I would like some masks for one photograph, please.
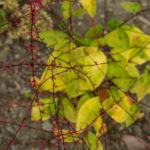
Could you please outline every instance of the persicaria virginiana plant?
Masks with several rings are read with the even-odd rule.
[[[44,121],[49,119],[54,116],[62,119],[62,122],[67,121],[73,124],[73,128],[71,130],[64,127],[56,121],[53,132],[61,140],[65,142],[72,142],[77,141],[81,143],[86,142],[86,143],[90,150],[102,150],[103,148],[99,137],[107,131],[107,122],[102,121],[105,114],[109,115],[117,123],[124,123],[127,127],[133,124],[138,119],[142,118],[144,114],[140,112],[138,104],[146,94],[150,93],[150,66],[146,66],[144,73],[140,74],[140,73],[136,66],[141,65],[150,60],[150,36],[145,34],[134,25],[126,25],[121,21],[116,19],[108,21],[107,25],[109,29],[108,34],[103,34],[103,28],[101,24],[94,24],[94,18],[96,11],[96,0],[81,0],[79,6],[74,10],[75,1],[64,0],[66,1],[61,1],[61,10],[63,19],[65,23],[64,25],[59,27],[59,30],[47,30],[43,32],[40,32],[39,37],[47,46],[53,49],[48,59],[44,63],[46,66],[40,78],[32,77],[31,80],[34,89],[41,92],[48,91],[51,93],[51,97],[39,98],[38,102],[35,98],[34,105],[32,108],[31,119],[37,121]],[[86,14],[87,13],[93,22],[93,26],[88,31],[83,38],[79,33],[74,32],[71,20],[72,15],[76,17]],[[136,14],[143,10],[137,2],[124,2],[120,4],[126,11],[131,13]],[[93,126],[97,133],[95,134],[89,129]],[[136,94],[137,99],[133,99],[129,94]],[[63,30],[68,24],[67,31]],[[81,136],[83,132],[85,136]]]
[[[96,0],[82,0],[78,1],[66,0],[55,1],[61,8],[61,13],[58,15],[60,19],[60,24],[58,24],[56,29],[44,29],[39,33],[37,33],[38,41],[44,43],[47,48],[51,48],[52,51],[47,60],[42,61],[42,66],[46,66],[40,77],[32,76],[31,81],[32,86],[36,94],[32,99],[34,100],[32,104],[31,119],[40,122],[50,120],[53,125],[52,129],[55,138],[57,138],[64,146],[64,150],[67,142],[85,143],[90,150],[103,150],[103,143],[101,143],[100,137],[107,132],[107,122],[104,122],[104,118],[107,113],[116,123],[123,124],[127,127],[131,126],[135,121],[143,117],[145,115],[140,110],[139,104],[145,95],[150,94],[150,66],[146,65],[144,72],[140,73],[137,67],[145,63],[150,60],[150,36],[145,34],[134,25],[128,25],[123,21],[115,19],[109,20],[107,23],[108,33],[103,32],[106,28],[100,24],[96,24],[94,20],[96,9]],[[72,17],[79,17],[84,15],[88,15],[92,25],[85,34],[84,36],[74,31]],[[126,12],[132,13],[134,17],[148,9],[142,9],[139,3],[135,2],[124,2],[120,4]],[[31,18],[31,26],[36,25],[36,21],[35,17],[36,13],[35,7],[36,3],[34,1],[30,0]],[[54,1],[48,0],[43,0],[41,4],[43,8],[49,4],[53,5]],[[49,91],[49,96],[42,97],[39,93],[45,92]],[[29,46],[33,51],[33,47],[32,42]],[[136,95],[136,99],[131,97],[131,95]],[[34,63],[31,66],[33,69]],[[91,128],[94,128],[94,133]]]
[[[18,39],[20,38],[24,40],[30,39],[30,37],[31,21],[29,21],[30,17],[30,6],[29,8],[28,4],[24,4],[20,9],[19,3],[19,0],[3,0],[0,2],[0,6],[3,8],[0,8],[0,32],[3,33],[7,31],[8,37],[14,39]],[[38,30],[39,32],[53,29],[53,23],[51,18],[48,14],[46,10],[42,9],[40,11],[38,6],[36,6],[35,9],[36,12],[37,10],[37,15],[35,15],[36,25],[36,29],[33,30],[39,29]],[[34,37],[37,36],[35,32],[33,32]],[[9,24],[8,21],[12,23]],[[23,15],[26,14],[25,16]],[[36,37],[35,39],[37,39]]]

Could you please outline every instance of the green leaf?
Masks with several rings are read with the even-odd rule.
[[[98,24],[94,26],[89,29],[86,34],[86,37],[91,37],[92,38],[100,36],[102,33],[102,25],[100,24]]]
[[[107,73],[108,77],[112,79],[112,82],[122,89],[125,92],[129,91],[128,90],[133,88],[136,81],[139,75],[139,73],[137,69],[133,64],[129,63],[126,65],[119,63],[121,62],[115,63],[117,62],[110,62],[113,60],[109,59],[110,63],[108,63],[108,71]],[[122,57],[119,58],[122,59]],[[118,62],[118,59],[117,60]]]
[[[108,20],[107,26],[112,30],[114,30],[115,29],[123,23],[121,20],[113,19],[109,21]]]
[[[106,44],[105,38],[101,37],[99,39],[95,39],[90,41],[89,46],[92,47],[97,47],[98,49],[99,45],[99,44],[105,46]]]
[[[65,98],[63,99],[62,100],[63,108],[65,116],[68,120],[72,122],[76,122],[77,114],[77,113],[72,103],[66,98]]]
[[[0,32],[2,30],[3,31],[7,30],[7,23],[8,23],[5,19],[4,21],[0,21]]]
[[[99,138],[96,138],[95,134],[94,134],[90,131],[89,130],[86,141],[88,146],[90,149],[91,150],[103,150],[102,143],[97,139]]]
[[[2,9],[0,9],[0,18],[2,19],[6,17],[6,14],[4,10]]]
[[[65,90],[65,91],[68,95],[69,97],[73,97],[71,96],[78,94],[76,93],[81,93],[80,88],[80,84],[81,84],[79,80],[76,80],[72,81],[73,82],[69,85],[67,87]],[[72,87],[73,87],[73,88],[72,89]]]
[[[101,33],[102,35],[102,25],[101,24],[97,24],[96,26],[90,28],[86,34],[85,35],[86,39],[85,37],[85,42],[87,43],[91,43],[89,42],[93,40],[93,38],[97,38],[100,37]]]
[[[96,0],[81,0],[81,3],[84,9],[88,12],[89,16],[93,18],[95,16],[96,10]]]
[[[139,48],[133,49],[131,53],[130,54],[131,62],[133,62],[140,65],[144,63],[145,63],[145,62],[150,60],[150,55],[149,51],[150,45],[150,41],[141,46],[143,48]]]
[[[119,41],[122,46],[121,47],[125,49],[127,49],[129,46],[129,39],[127,33],[123,30],[119,29],[118,32],[118,37]]]
[[[126,127],[127,127],[131,125],[135,122],[136,119],[141,118],[142,118],[144,114],[139,112],[141,111],[140,110],[138,105],[136,104],[132,104],[132,106],[131,106],[129,111],[131,115],[128,115],[126,122],[125,121]],[[132,114],[132,118],[131,116]]]
[[[82,105],[79,111],[77,116],[76,129],[77,131],[82,130],[83,130],[88,126],[86,125],[90,125],[92,122],[93,121],[97,118],[100,113],[99,114],[101,106],[100,105],[100,101],[98,96],[96,97],[91,98]]]
[[[4,10],[2,9],[0,9],[0,30],[4,31],[5,30],[7,29],[7,24],[6,26],[7,21],[6,18],[6,14]]]
[[[80,97],[79,102],[77,104],[77,110],[79,110],[82,105],[90,98],[90,95],[88,93],[84,94],[84,95]]]
[[[36,103],[35,102],[33,107],[32,105],[31,120],[39,121],[38,120],[42,119],[42,121],[44,121],[50,118],[50,116],[55,114],[56,112],[55,108],[55,104],[57,105],[57,100],[59,99],[55,99],[55,103],[54,103],[54,99],[52,98],[44,98],[39,100],[39,105]]]
[[[74,34],[76,42],[80,45],[84,46],[88,46],[88,43],[86,43],[84,38],[82,38],[82,37],[79,33],[75,32],[72,34]]]
[[[113,99],[117,104],[118,102],[118,104],[124,111],[129,113],[129,111],[133,102],[133,99],[129,96],[125,95],[125,93],[124,93],[116,87],[115,86],[111,86],[110,89],[110,93],[109,93],[111,98],[111,95]]]
[[[47,30],[49,31],[44,31],[39,34],[40,38],[43,39],[43,43],[44,42],[48,45],[46,46],[55,47],[57,45],[62,44],[62,42],[66,41],[68,37],[68,35],[63,32],[62,32],[55,30]]]
[[[145,71],[150,71],[150,65],[148,65],[145,67]]]
[[[62,12],[65,19],[68,19],[70,16],[71,12],[70,11],[72,8],[72,2],[70,1],[64,1],[61,6]]]
[[[149,52],[150,44],[145,43],[144,45],[140,46],[142,48],[130,48],[126,50],[118,48],[115,48],[110,51],[111,56],[117,61],[119,61],[125,64],[128,64],[129,61],[134,64],[136,64],[140,65],[144,63],[149,60],[150,60],[150,53],[147,52]]]
[[[126,11],[134,14],[140,11],[141,9],[141,7],[139,3],[135,2],[122,2],[121,5]]]
[[[121,29],[117,29],[109,33],[105,36],[106,43],[111,47],[116,48],[120,48],[125,49],[129,48],[129,39],[127,34],[125,30]]]
[[[129,62],[129,61],[139,65],[144,63],[149,60],[150,60],[150,55],[149,51],[150,45],[150,36],[147,35],[141,32],[138,28],[129,26],[123,26],[123,30],[125,30],[128,36],[129,40],[129,48],[125,50],[122,48],[116,48],[116,46],[115,45],[111,45],[115,48],[113,49],[112,49],[110,53],[113,58],[117,61],[124,61],[125,63]],[[113,44],[112,42],[109,44]]]
[[[72,11],[72,15],[76,17],[79,17],[85,14],[86,13],[85,9],[81,8],[80,8],[76,10],[74,10]]]
[[[136,85],[136,92],[138,100],[139,101],[147,94],[149,93],[150,87],[150,74],[149,73],[145,73],[141,75],[138,79]]]

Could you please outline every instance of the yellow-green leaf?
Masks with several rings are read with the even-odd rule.
[[[94,17],[96,12],[96,0],[81,0],[82,5],[84,8],[88,13],[90,17]]]
[[[85,14],[86,12],[84,8],[78,8],[80,9],[73,10],[72,13],[73,16],[79,17]]]
[[[78,140],[79,139],[77,134],[71,131],[63,129],[59,129],[59,132],[58,129],[55,129],[54,133],[57,137],[59,135],[60,140],[64,140],[64,142],[73,142]]]
[[[129,40],[128,36],[126,32],[123,28],[119,28],[121,29],[117,29],[109,33],[105,36],[106,43],[111,47],[116,48],[120,48],[125,49],[129,48]]]
[[[87,144],[90,149],[91,150],[103,150],[103,148],[102,144],[98,139],[95,134],[94,134],[90,131],[89,130],[87,137],[88,138],[85,138]]]
[[[123,23],[121,20],[115,19],[113,19],[111,20],[107,23],[107,25],[111,30],[114,30],[115,29]]]
[[[44,42],[48,45],[46,46],[55,47],[57,45],[58,45],[67,40],[68,36],[68,35],[63,32],[62,32],[55,30],[47,30],[49,31],[44,31],[39,34],[39,36],[43,41]]]
[[[63,108],[65,116],[68,120],[72,122],[76,122],[77,114],[77,113],[72,103],[66,98],[65,98],[63,99],[62,100]]]
[[[55,91],[59,91],[65,88],[66,87],[64,83],[65,78],[64,78],[63,74],[58,74],[64,71],[65,70],[67,69],[61,68],[57,68],[53,69],[52,67],[46,67],[41,77],[39,84],[39,89],[42,91],[52,91],[53,89],[53,81],[54,83],[54,89]],[[53,70],[53,75],[52,72],[52,68]],[[55,78],[52,78],[53,77]]]
[[[142,32],[142,31],[135,27],[126,26],[122,26],[123,30],[125,30],[128,36],[129,40],[129,48],[125,50],[122,48],[116,48],[116,47],[110,51],[111,56],[117,61],[125,62],[129,62],[141,65],[142,64],[149,60],[150,60],[150,55],[149,51],[150,45],[150,36],[147,35]]]
[[[90,98],[90,95],[87,93],[82,96],[80,98],[77,104],[77,110],[79,110],[82,105]]]
[[[56,113],[55,106],[56,104],[57,106],[57,100],[59,99],[55,99],[55,103],[54,104],[54,99],[52,98],[44,98],[39,100],[39,104],[34,102],[32,109],[31,116],[31,120],[33,120],[37,121],[42,119],[42,121],[44,121],[50,118],[50,116],[55,114]]]
[[[131,63],[124,64],[119,62],[118,63],[116,62],[112,62],[108,63],[108,70],[107,74],[109,78],[111,78],[113,83],[120,87],[123,91],[127,92],[129,90],[127,89],[131,89],[133,88],[136,81],[136,79],[139,75],[139,73],[136,67]],[[119,59],[120,61],[119,56],[117,60]],[[111,58],[110,61],[112,61]]]
[[[100,85],[104,78],[106,74],[107,70],[107,59],[103,52],[97,48],[95,47],[83,47],[75,48],[73,44],[71,49],[68,52],[68,47],[63,48],[58,50],[53,50],[55,51],[51,54],[54,56],[53,58],[51,55],[49,58],[47,63],[49,66],[45,68],[45,69],[40,79],[39,84],[40,84],[39,89],[42,91],[53,91],[53,84],[54,86],[54,91],[61,91],[65,92],[68,96],[69,97],[76,97],[81,95],[87,92],[88,91],[92,91]],[[55,57],[55,64],[52,64],[54,58]],[[51,64],[57,66],[55,67],[51,66]],[[66,63],[70,61],[70,64]]]
[[[145,95],[149,93],[150,89],[150,74],[149,73],[145,73],[141,75],[138,79],[136,86],[136,92],[138,99],[139,102]]]
[[[129,96],[125,95],[122,91],[117,89],[115,86],[111,86],[110,89],[109,94],[109,98],[108,98],[104,101],[103,102],[103,107],[107,114],[116,121],[116,122],[121,123],[125,122],[127,124],[125,125],[130,125],[131,121],[133,123],[136,119],[140,118],[141,114],[140,115],[140,110],[135,109],[134,104],[135,106],[133,99]]]
[[[141,7],[139,3],[135,2],[122,2],[121,4],[122,6],[126,11],[134,14],[140,11]]]
[[[120,106],[116,104],[112,104],[112,106],[106,111],[108,115],[110,115],[116,122],[121,123],[122,123],[126,120],[127,114]]]
[[[105,133],[107,132],[107,127],[105,123],[103,123],[101,129],[100,130],[96,132],[96,136],[100,137],[101,136]]]
[[[135,119],[142,118],[144,115],[144,113],[140,113],[140,110],[138,105],[136,104],[132,104],[132,105],[129,110],[129,111],[132,116],[132,118],[129,114],[128,116],[125,123],[126,124],[126,128],[127,127],[134,123]]]
[[[135,51],[132,51],[131,55],[130,53],[131,60],[130,58],[131,62],[133,62],[140,65],[144,63],[145,63],[145,62],[150,60],[150,55],[149,51],[150,47],[150,39],[149,37],[149,41],[148,41],[141,46],[143,48],[132,49]]]
[[[65,19],[68,19],[70,16],[71,14],[70,10],[71,12],[72,6],[72,2],[70,1],[64,1],[61,6],[62,12]]]
[[[98,24],[93,27],[89,28],[89,29],[85,35],[86,39],[85,37],[85,42],[88,43],[89,43],[95,38],[101,37],[100,36],[102,33],[102,25],[100,24]]]
[[[66,92],[69,97],[75,97],[79,96],[83,94],[87,91],[92,91],[100,85],[100,84],[103,80],[107,71],[107,61],[106,57],[103,52],[99,50],[95,47],[79,47],[68,52],[67,55],[65,52],[64,57],[58,57],[66,61],[68,58],[68,62],[69,60],[71,66],[78,66],[73,69],[68,70],[68,71],[61,74],[64,78],[64,86],[67,86],[63,89],[65,93]],[[69,67],[69,65],[64,63],[60,61],[63,67],[65,67],[63,66]],[[59,77],[60,76],[56,76],[56,83],[57,81],[57,77]],[[64,68],[60,68],[60,70],[64,70]],[[59,60],[56,60],[56,64],[57,62]],[[58,70],[57,68],[56,72]]]
[[[99,132],[99,131],[102,127],[103,123],[103,120],[101,116],[99,117],[94,121],[93,125],[96,131]]]
[[[95,47],[92,47],[88,48],[89,53],[91,51],[91,52],[85,59],[83,64],[87,66],[83,68],[83,71],[89,76],[91,80],[87,79],[86,79],[88,83],[88,85],[90,88],[90,90],[95,90],[93,89],[97,87],[98,87],[103,80],[106,74],[107,70],[107,61],[106,57],[103,52],[99,50],[94,53],[95,52],[92,52],[93,51],[95,51]],[[94,84],[94,88],[93,86],[92,83],[93,83]],[[91,50],[89,50],[90,48]]]
[[[92,122],[93,121],[97,118],[100,113],[99,114],[101,106],[100,105],[100,101],[98,96],[96,97],[94,97],[85,102],[81,107],[79,111],[77,116],[76,129],[77,131],[82,130],[83,130],[88,126],[86,125],[90,125]]]

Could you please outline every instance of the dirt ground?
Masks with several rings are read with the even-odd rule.
[[[32,70],[30,70],[28,66],[13,67],[9,69],[5,66],[10,64],[13,65],[22,63],[29,63],[32,57],[28,57],[27,44],[31,41],[22,39],[14,40],[9,38],[5,35],[0,35],[0,109],[0,150],[2,150],[6,148],[10,139],[15,135],[18,129],[19,124],[25,119],[25,123],[31,127],[22,127],[21,129],[15,138],[14,144],[11,145],[9,149],[12,150],[38,150],[42,149],[41,140],[42,142],[47,139],[51,139],[51,145],[56,145],[56,141],[52,139],[53,135],[48,132],[43,132],[37,128],[47,131],[49,131],[49,129],[52,125],[49,120],[42,123],[38,123],[30,120],[30,115],[25,116],[30,106],[26,106],[31,100],[25,96],[25,93],[32,93],[30,85],[30,76],[32,76]],[[108,132],[99,139],[104,143],[104,150],[146,150],[150,149],[150,95],[148,95],[143,98],[143,104],[140,104],[141,110],[146,114],[142,119],[138,120],[130,127],[126,129],[123,124],[116,124],[112,119],[107,116],[105,118],[108,123]],[[124,20],[128,19],[132,15],[124,11],[119,3],[127,0],[107,0],[107,22],[111,19],[119,19]],[[150,17],[149,12],[145,12],[126,23],[131,24],[133,23],[145,33],[150,35]],[[80,33],[85,33],[91,25],[88,16],[84,15],[84,16],[74,20],[74,29]],[[95,19],[96,23],[104,24],[104,0],[97,0],[97,11]],[[39,58],[38,62],[41,62],[47,58],[47,52],[43,50],[45,45],[39,43],[35,41],[34,44],[36,45],[37,49],[35,56]],[[144,8],[150,8],[150,0],[131,0],[134,1],[139,1],[143,9]],[[67,150],[74,149],[82,150],[83,146],[79,144],[76,148],[75,144],[67,144]],[[45,146],[44,150],[52,150],[57,149],[50,146]],[[44,67],[38,68],[37,76],[41,73]],[[20,3],[27,2],[27,0],[22,2]],[[61,146],[60,149],[64,149]]]

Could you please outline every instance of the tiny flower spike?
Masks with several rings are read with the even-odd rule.
[[[32,87],[36,89],[37,88],[40,86],[40,79],[36,77],[30,77],[30,79]]]

